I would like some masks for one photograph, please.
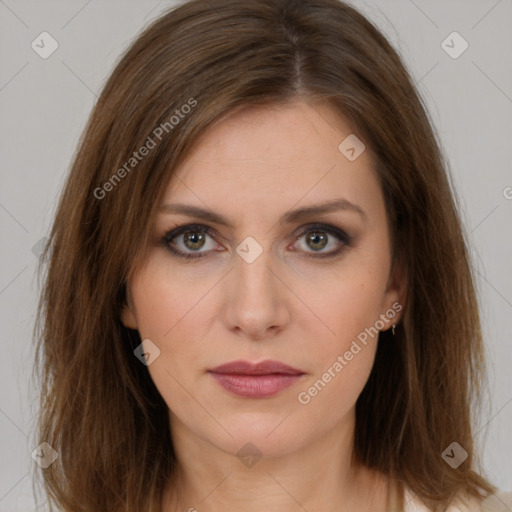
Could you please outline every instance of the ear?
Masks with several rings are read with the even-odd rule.
[[[390,323],[395,324],[399,323],[403,313],[403,311],[407,297],[407,278],[404,264],[396,259],[391,270],[383,300],[383,314],[392,320]],[[385,312],[390,310],[395,313],[394,317],[389,317]]]
[[[139,329],[136,317],[135,312],[128,287],[128,284],[126,284],[126,300],[123,305],[120,316],[121,321],[125,327],[135,330]]]

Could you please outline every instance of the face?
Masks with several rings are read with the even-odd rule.
[[[355,403],[370,374],[380,331],[388,329],[399,320],[404,288],[400,275],[391,275],[391,252],[389,230],[382,192],[367,151],[351,153],[349,141],[339,146],[353,131],[326,103],[313,107],[299,101],[290,105],[233,113],[210,129],[168,182],[148,258],[129,279],[127,304],[122,313],[123,325],[139,331],[148,359],[150,375],[169,408],[171,432],[184,434],[234,455],[249,441],[265,455],[281,455],[300,450],[327,436],[343,432],[354,420]],[[299,370],[298,375],[258,376],[214,374],[211,369],[240,359],[254,364],[273,359]],[[177,204],[198,208],[218,217],[207,217],[196,212],[178,212]],[[302,210],[338,201],[333,210]]]

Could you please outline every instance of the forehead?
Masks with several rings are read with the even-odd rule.
[[[313,106],[304,102],[296,102],[288,105],[268,106],[231,113],[207,130],[199,140],[189,155],[175,171],[168,184],[163,199],[164,203],[179,201],[238,215],[243,214],[240,210],[260,209],[264,207],[266,211],[287,209],[300,201],[302,206],[344,196],[350,202],[365,203],[368,209],[378,209],[381,192],[368,152],[364,151],[352,162],[339,149],[340,144],[354,133],[348,123],[328,104],[317,104]]]
[[[281,167],[304,160],[322,163],[326,158],[337,159],[339,155],[338,144],[352,132],[350,125],[327,104],[312,105],[298,100],[290,104],[257,107],[229,113],[207,130],[199,140],[194,150],[182,164],[180,171],[184,173],[191,169],[208,164],[214,156],[214,162],[247,167],[264,161],[268,166],[261,166],[261,173],[271,164]]]

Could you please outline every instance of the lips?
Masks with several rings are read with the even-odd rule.
[[[216,381],[226,390],[235,395],[246,398],[266,398],[274,395],[298,381],[305,373],[300,370],[278,361],[267,360],[256,364],[245,361],[235,361],[216,367],[209,371]]]
[[[294,375],[300,375],[304,373],[301,370],[294,368],[279,361],[272,360],[268,360],[257,363],[252,363],[247,361],[239,360],[218,366],[210,370],[210,372],[222,374],[255,375],[269,375],[273,374]]]

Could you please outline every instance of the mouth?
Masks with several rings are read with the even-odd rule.
[[[208,371],[222,387],[228,391],[238,396],[249,398],[263,398],[272,396],[294,384],[306,374],[303,371],[285,364],[279,361],[268,360],[256,364],[245,361],[234,361],[214,368]]]

